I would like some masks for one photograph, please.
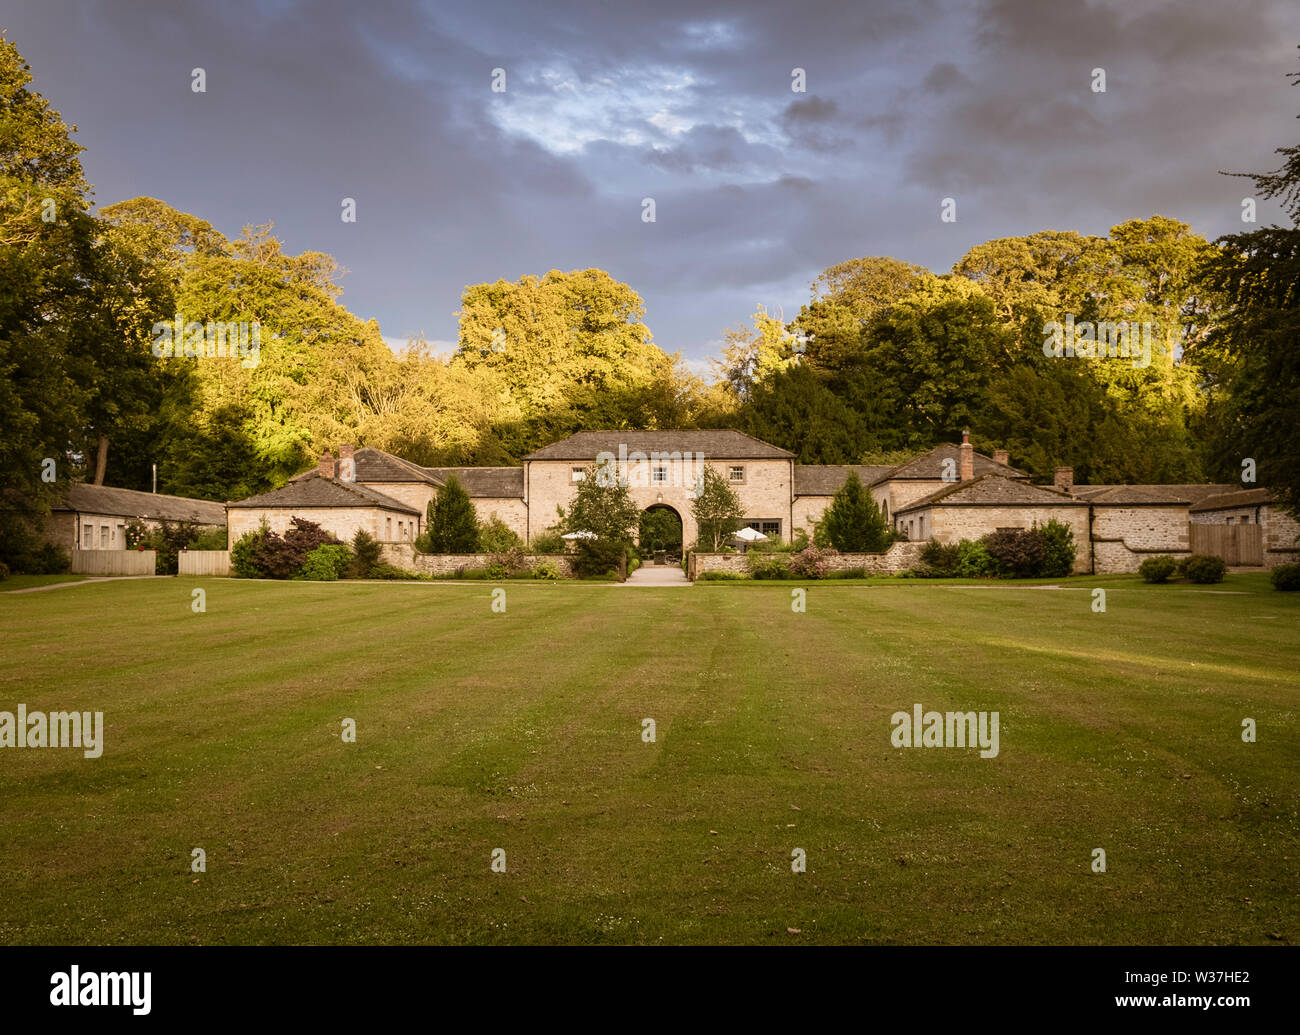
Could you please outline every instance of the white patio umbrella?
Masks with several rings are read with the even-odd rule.
[[[594,532],[585,531],[576,531],[562,535],[561,538],[565,540],[590,539],[594,539],[599,538]]]
[[[768,536],[750,527],[746,526],[739,529],[733,534],[733,538],[746,542],[754,542],[768,540]]]

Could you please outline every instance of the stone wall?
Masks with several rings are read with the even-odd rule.
[[[458,569],[477,570],[485,569],[491,561],[491,554],[468,554],[458,555],[436,554],[423,554],[404,544],[385,544],[381,550],[381,561],[411,572],[439,577],[453,577]],[[554,563],[563,577],[573,577],[572,557],[568,555],[537,555],[527,557],[529,567],[535,567],[545,562]]]
[[[1179,558],[1190,555],[1188,505],[1172,504],[1164,506],[1117,506],[1095,505],[1093,515],[1093,530],[1094,571],[1098,574],[1135,574],[1144,560],[1152,556],[1167,555]]]
[[[844,571],[862,568],[868,575],[883,574],[894,574],[915,567],[919,562],[925,543],[900,541],[893,544],[883,553],[831,553],[826,558],[826,568],[831,571]],[[707,571],[720,571],[744,574],[748,572],[745,554],[696,553],[691,553],[687,576],[693,580],[700,574]]]
[[[1300,562],[1300,524],[1275,504],[1270,504],[1264,507],[1262,514],[1264,529],[1264,562],[1266,567],[1271,568],[1281,565]]]

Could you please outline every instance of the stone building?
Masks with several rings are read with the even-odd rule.
[[[961,443],[943,444],[899,465],[818,466],[797,464],[793,453],[734,430],[642,431],[582,431],[525,456],[520,467],[425,468],[378,449],[343,447],[337,460],[327,452],[316,467],[270,493],[228,504],[231,542],[266,518],[281,533],[294,515],[317,521],[345,541],[360,527],[387,543],[412,542],[423,530],[429,504],[453,475],[467,490],[481,521],[498,517],[527,542],[556,525],[558,509],[570,506],[578,484],[596,466],[608,463],[627,481],[632,499],[641,511],[668,510],[680,520],[686,546],[699,537],[691,506],[703,468],[714,468],[736,492],[744,511],[743,523],[776,539],[788,540],[801,530],[810,534],[851,472],[857,475],[893,526],[912,541],[974,539],[1002,528],[1027,528],[1055,519],[1070,525],[1076,537],[1076,572],[1132,572],[1152,553],[1190,554],[1192,521],[1210,523],[1257,513],[1268,517],[1268,567],[1295,555],[1298,527],[1265,497],[1244,495],[1233,485],[1074,485],[1072,468],[1058,467],[1052,485],[1032,485],[1028,474],[1011,466],[1006,451],[976,452],[966,432]]]
[[[177,522],[190,521],[206,529],[220,528],[226,521],[225,506],[215,502],[97,485],[77,483],[70,486],[59,503],[53,507],[46,528],[46,538],[67,550],[126,550],[125,526],[133,519],[141,521],[147,528],[156,529],[162,521]]]

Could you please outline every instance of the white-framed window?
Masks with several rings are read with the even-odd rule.
[[[668,468],[665,466],[655,466],[652,471],[652,479],[655,484],[663,484],[668,482]]]
[[[583,481],[585,477],[585,469],[581,467],[573,467],[571,470],[571,483],[577,483]]]
[[[728,470],[729,482],[738,484],[745,482],[745,467],[741,465],[731,465]]]
[[[83,536],[82,548],[88,550],[93,548],[93,542],[94,528],[90,525],[84,525],[82,530]]]

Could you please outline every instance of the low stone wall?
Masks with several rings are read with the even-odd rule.
[[[155,575],[156,550],[91,550],[73,549],[71,559],[71,572],[76,574],[97,575]]]
[[[178,555],[178,575],[205,576],[228,576],[230,572],[230,552],[211,550],[182,550]]]
[[[477,570],[485,569],[491,561],[492,554],[461,554],[453,555],[425,554],[418,551],[408,544],[384,544],[381,549],[381,561],[418,574],[428,574],[435,577],[453,577],[458,569]],[[563,577],[573,577],[572,557],[568,555],[530,555],[527,562],[531,568],[546,562],[553,562]]]
[[[833,553],[826,556],[826,568],[831,571],[863,569],[867,575],[894,574],[917,566],[920,561],[920,556],[926,544],[922,542],[901,541],[893,543],[884,553]],[[688,577],[694,580],[699,574],[709,571],[722,571],[742,574],[748,571],[745,554],[692,553],[688,565]]]

